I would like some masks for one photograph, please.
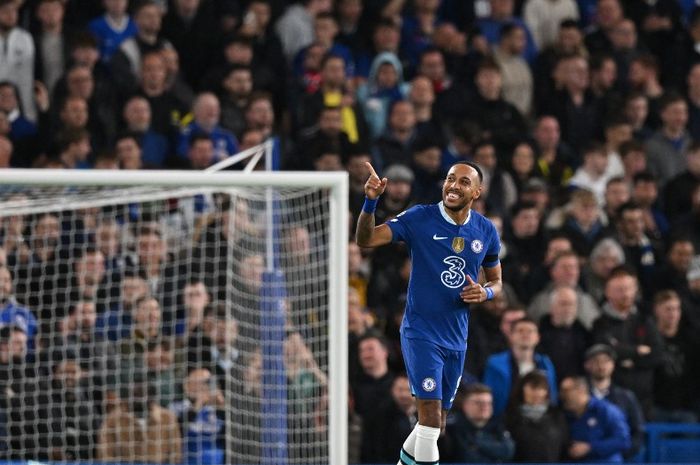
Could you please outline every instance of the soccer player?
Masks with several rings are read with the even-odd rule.
[[[500,241],[494,225],[484,217],[471,209],[472,203],[481,195],[482,172],[476,164],[466,162],[452,165],[442,186],[442,200],[439,204],[414,206],[382,225],[375,226],[374,212],[379,197],[385,190],[388,180],[379,177],[371,165],[367,163],[370,175],[364,187],[366,199],[357,223],[356,240],[361,247],[376,247],[393,242],[404,241],[410,249],[412,264],[406,308],[401,328],[401,347],[412,391],[417,400],[418,424],[403,444],[398,465],[437,464],[439,460],[437,442],[460,382],[466,350],[469,305],[493,299],[502,287],[499,257]],[[478,283],[478,273],[483,266],[486,281],[483,285]]]

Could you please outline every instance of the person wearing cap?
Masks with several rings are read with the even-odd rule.
[[[413,204],[412,186],[415,178],[413,171],[408,166],[401,164],[396,164],[389,167],[385,172],[386,176],[390,181],[387,186],[385,194],[381,197],[375,214],[378,222],[384,222],[406,210]]]
[[[568,421],[571,441],[568,451],[569,457],[575,461],[584,462],[594,462],[619,463],[623,462],[623,452],[630,447],[630,433],[623,413],[614,405],[591,395],[586,377],[567,377],[561,382],[560,389],[562,404]]]
[[[614,383],[612,377],[615,367],[616,353],[610,346],[603,344],[595,344],[586,351],[584,357],[584,366],[590,385],[591,394],[594,398],[604,400],[618,407],[624,415],[630,432],[631,446],[622,453],[626,460],[637,455],[643,443],[645,423],[641,407],[633,392]]]

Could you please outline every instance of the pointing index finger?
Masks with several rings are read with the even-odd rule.
[[[376,177],[379,178],[378,174],[376,172],[370,162],[365,162],[365,163],[367,167],[370,171],[371,175]]]

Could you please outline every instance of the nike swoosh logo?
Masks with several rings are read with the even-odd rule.
[[[435,233],[433,236],[433,240],[440,240],[447,239],[447,237],[445,236],[437,236]]]

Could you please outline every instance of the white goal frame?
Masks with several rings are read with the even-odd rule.
[[[330,193],[329,268],[329,281],[328,381],[328,435],[329,465],[348,465],[348,353],[347,314],[348,266],[347,261],[348,223],[348,202],[349,182],[347,172],[238,172],[234,171],[218,172],[152,170],[142,171],[108,170],[0,169],[0,189],[4,186],[30,187],[34,186],[113,187],[219,188],[226,189],[241,187],[312,187],[328,189]]]

